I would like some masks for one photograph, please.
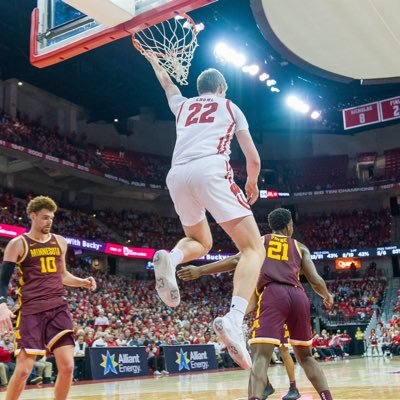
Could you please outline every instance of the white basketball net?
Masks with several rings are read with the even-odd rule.
[[[134,34],[132,39],[135,48],[143,54],[153,53],[158,57],[160,66],[181,85],[188,85],[187,79],[189,71],[194,54],[194,52],[198,45],[197,39],[198,29],[192,19],[184,13],[181,17],[177,17],[147,28]]]

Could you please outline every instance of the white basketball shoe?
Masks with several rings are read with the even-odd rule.
[[[176,278],[175,269],[172,265],[169,259],[168,253],[164,250],[158,250],[155,254],[153,259],[156,283],[156,289],[161,299],[164,303],[170,307],[177,307],[180,303],[180,295],[178,286]]]
[[[213,323],[213,327],[220,340],[224,343],[230,355],[235,362],[242,368],[246,370],[251,369],[252,363],[250,355],[247,350],[246,345],[241,327],[236,326],[227,316],[222,317],[217,317]]]

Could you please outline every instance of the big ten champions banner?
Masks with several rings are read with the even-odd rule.
[[[182,373],[196,371],[204,371],[216,369],[218,368],[216,358],[215,349],[213,345],[177,345],[173,346],[163,346],[166,368],[171,373]]]
[[[87,349],[86,358],[86,379],[116,379],[143,376],[148,375],[147,356],[146,357],[145,347],[93,347]]]

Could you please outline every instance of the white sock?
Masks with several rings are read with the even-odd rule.
[[[184,256],[183,252],[179,249],[178,248],[174,248],[169,254],[169,258],[172,265],[175,267],[181,263],[184,257]]]
[[[235,324],[241,327],[243,323],[244,318],[248,304],[247,300],[241,297],[237,296],[233,296],[232,298],[230,310],[228,314],[227,315],[233,320]]]

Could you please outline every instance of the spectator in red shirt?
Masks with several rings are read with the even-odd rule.
[[[106,333],[105,336],[106,347],[118,347],[118,344],[116,340],[115,339],[114,335],[111,333]]]
[[[105,315],[105,311],[102,309],[100,309],[99,312],[99,316],[95,318],[95,323],[94,323],[96,331],[97,331],[99,327],[104,331],[109,325],[109,320]]]
[[[349,355],[349,351],[351,339],[350,335],[347,332],[347,330],[344,330],[340,337],[343,348],[346,357],[347,356]]]
[[[12,360],[12,353],[2,347],[0,347],[0,362],[4,364],[6,370],[7,378],[9,379],[13,373],[15,369],[15,364]]]
[[[324,360],[331,357],[331,353],[329,349],[329,347],[326,340],[323,336],[316,334],[313,339],[312,346],[315,349],[321,360]]]
[[[391,352],[394,355],[400,355],[400,331],[397,331],[393,337],[392,339]]]

